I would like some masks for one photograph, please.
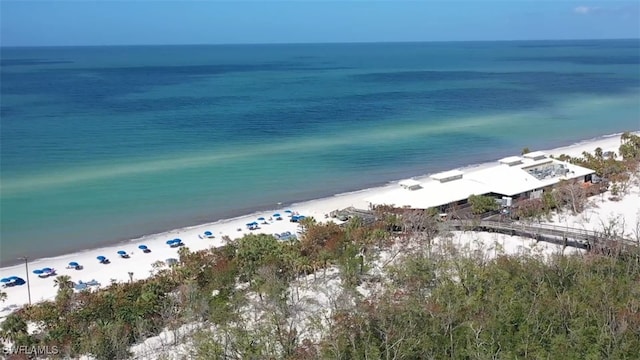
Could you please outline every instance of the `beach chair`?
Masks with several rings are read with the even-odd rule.
[[[79,283],[73,285],[74,290],[80,291],[84,290],[88,288],[88,285],[84,283],[81,280],[77,282]]]
[[[91,281],[84,283],[88,286],[100,286],[100,283],[98,282],[94,279],[91,280]]]

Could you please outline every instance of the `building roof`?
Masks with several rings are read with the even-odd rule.
[[[518,156],[509,156],[511,157],[506,157],[499,160],[498,162],[502,164],[513,165],[522,162],[522,158]]]
[[[533,151],[535,152],[531,152],[523,154],[523,157],[530,159],[538,160],[538,159],[547,157],[546,156],[546,153],[539,151]]]
[[[409,188],[411,187],[420,186],[421,184],[420,182],[414,179],[404,179],[406,180],[401,180],[399,183],[400,186]]]
[[[595,172],[592,170],[553,159],[545,158],[539,160],[534,160],[526,159],[520,164],[512,166],[503,164],[469,173],[466,175],[468,179],[472,179],[486,185],[491,188],[491,192],[507,196],[513,196],[546,187],[557,183],[564,180],[580,178]],[[538,178],[535,174],[539,174]]]
[[[578,179],[595,172],[592,170],[550,158],[534,156],[537,160],[530,158],[519,158],[522,162],[509,165],[505,163],[464,173],[459,170],[455,170],[433,175],[430,180],[420,183],[422,188],[409,192],[403,189],[396,188],[373,196],[366,200],[375,205],[392,205],[398,207],[408,207],[422,209],[440,206],[466,199],[471,195],[480,195],[493,193],[505,196],[513,196],[553,185],[563,180]],[[459,177],[454,180],[441,182],[441,179],[449,179]]]
[[[458,170],[451,170],[449,171],[443,172],[431,175],[430,177],[435,180],[441,181],[453,178],[461,177],[464,173],[462,171]]]
[[[481,195],[491,192],[486,186],[473,180],[463,179],[456,180],[442,183],[436,180],[432,180],[421,183],[422,188],[410,192],[403,189],[395,188],[367,199],[370,203],[378,205],[392,205],[396,207],[407,207],[419,209],[425,209],[439,206],[455,202],[466,199],[471,195]]]

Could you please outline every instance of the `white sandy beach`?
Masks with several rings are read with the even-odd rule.
[[[240,237],[250,232],[274,234],[289,231],[295,234],[298,224],[290,222],[283,209],[276,209],[272,211],[262,212],[227,220],[156,234],[98,249],[94,249],[58,257],[33,260],[29,262],[29,278],[32,302],[54,298],[57,290],[54,286],[54,276],[43,279],[32,273],[33,270],[47,267],[56,269],[58,275],[70,275],[73,282],[96,280],[103,286],[108,286],[113,278],[117,281],[128,281],[132,271],[134,280],[146,278],[152,273],[152,263],[170,258],[178,258],[178,249],[169,247],[165,241],[180,237],[188,248],[194,251],[223,245],[222,237],[226,235],[232,238]],[[553,220],[555,224],[567,224],[567,226],[588,228],[599,224],[597,218],[607,221],[611,216],[624,217],[629,225],[625,232],[633,233],[637,217],[640,216],[640,191],[636,184],[628,195],[620,202],[609,201],[606,196],[591,199],[598,205],[584,214],[573,217],[564,216]],[[382,187],[369,189],[296,204],[288,208],[302,215],[311,216],[320,221],[325,221],[325,215],[334,210],[352,206],[365,209],[370,205],[364,200],[374,195],[396,187],[398,183],[392,183]],[[619,146],[619,135],[613,136],[546,151],[548,154],[557,155],[564,153],[574,156],[580,155],[584,151],[592,152],[597,146],[606,151],[616,151]],[[8,295],[7,300],[0,305],[0,318],[28,302],[28,293],[26,284],[3,289]],[[530,243],[514,237],[495,238],[495,235],[477,233],[466,241],[479,241],[490,247],[498,241],[503,248],[531,247]],[[249,231],[245,224],[255,221],[259,217],[271,218],[274,213],[283,214],[283,220],[260,225],[260,230]],[[25,265],[21,264],[0,269],[0,278],[16,276],[26,279]],[[80,263],[85,268],[81,270],[67,269],[67,264],[72,261]],[[107,265],[100,264],[96,258],[99,254],[109,258],[111,263]],[[131,254],[129,259],[120,258],[117,253],[121,249]],[[147,245],[152,251],[146,254],[137,248],[142,244]],[[212,239],[200,237],[206,231],[210,231],[216,236]],[[417,180],[427,181],[427,175]]]

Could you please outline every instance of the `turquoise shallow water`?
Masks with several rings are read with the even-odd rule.
[[[640,128],[640,46],[638,40],[611,41],[365,44],[50,48],[2,48],[1,114],[0,260],[4,265],[23,255],[53,255],[146,234],[247,213],[254,210],[376,185],[392,180],[490,160],[517,152],[523,147],[548,148],[602,135]]]

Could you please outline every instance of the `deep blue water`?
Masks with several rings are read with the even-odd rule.
[[[22,255],[48,255],[87,248],[103,243],[246,213],[257,209],[371,186],[400,178],[480,162],[519,152],[522,147],[547,148],[601,135],[640,128],[640,40],[635,40],[579,41],[276,45],[1,48],[1,108],[0,261],[5,264]]]

